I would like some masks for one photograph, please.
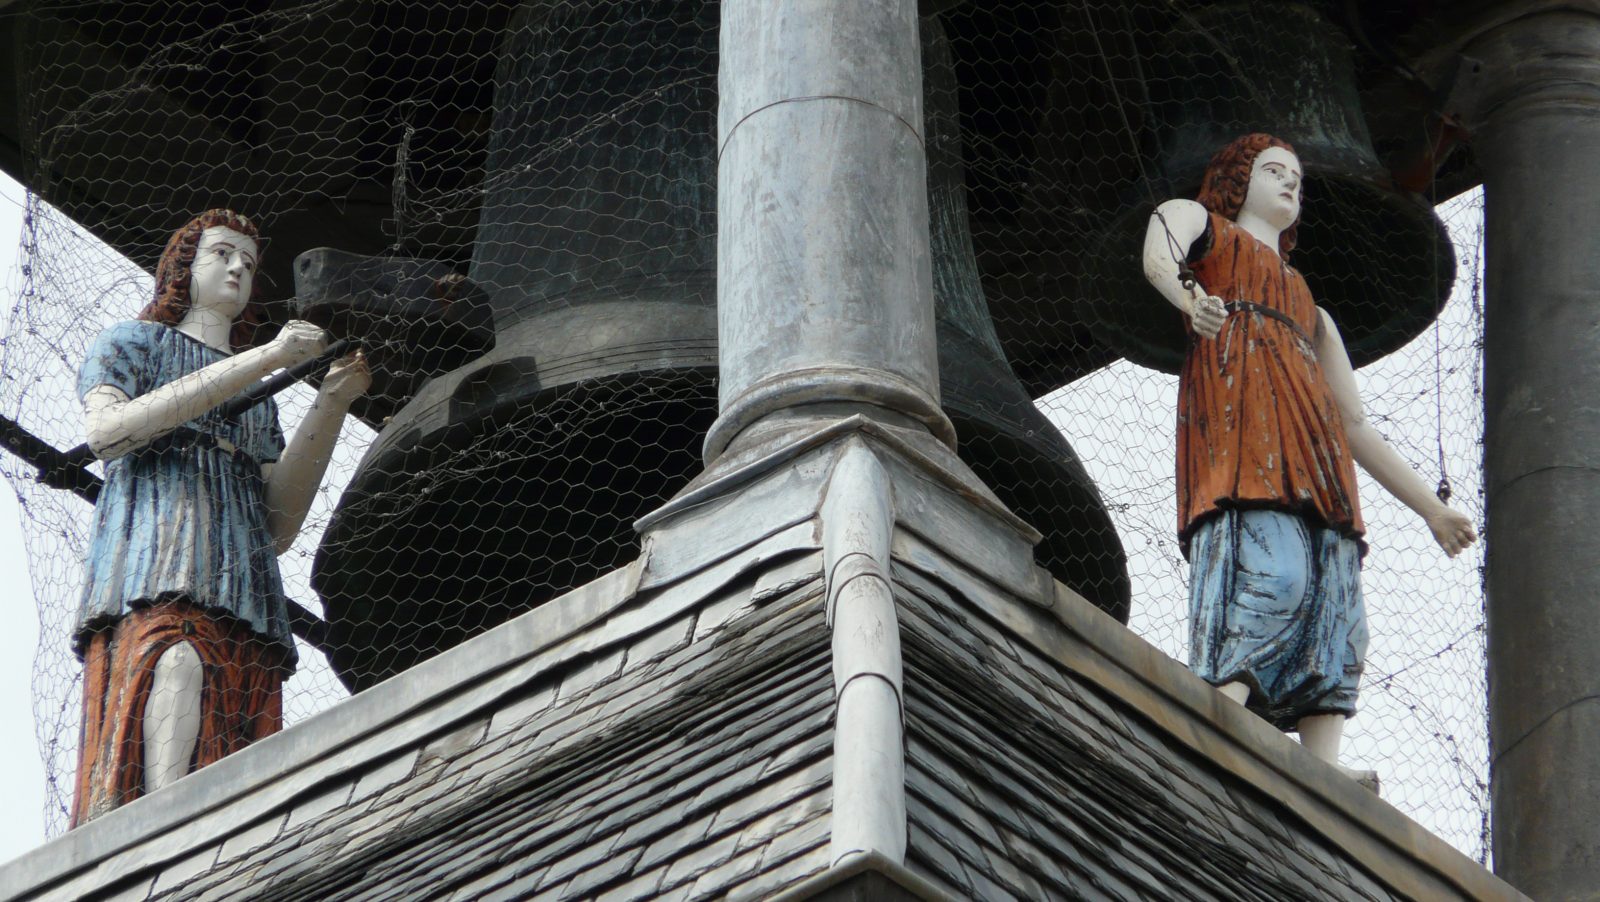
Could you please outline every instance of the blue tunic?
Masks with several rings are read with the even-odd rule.
[[[261,465],[276,461],[285,447],[275,405],[270,399],[225,422],[214,410],[184,425],[189,430],[230,441],[240,451],[236,455],[204,441],[180,440],[164,450],[139,449],[107,462],[105,483],[96,506],[74,643],[80,654],[92,632],[112,625],[132,609],[179,598],[244,623],[265,640],[284,646],[291,667],[295,652],[277,557],[267,525]],[[98,385],[114,386],[132,399],[226,358],[226,354],[163,324],[134,320],[113,325],[96,338],[79,374],[79,400]]]

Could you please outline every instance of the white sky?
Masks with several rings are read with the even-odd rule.
[[[31,686],[33,658],[38,639],[38,620],[29,581],[17,501],[8,484],[0,479],[0,580],[12,587],[4,603],[8,613],[0,637],[0,795],[11,814],[0,819],[0,861],[8,860],[43,842],[44,768],[34,741]],[[0,309],[9,309],[14,300],[14,262],[18,246],[24,190],[6,175],[0,172]],[[14,411],[0,411],[14,417]]]

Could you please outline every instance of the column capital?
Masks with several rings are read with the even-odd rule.
[[[1468,127],[1483,136],[1525,115],[1547,113],[1600,115],[1600,2],[1537,4],[1516,14],[1500,15],[1473,28],[1460,47],[1466,63],[1456,95],[1465,98],[1461,112]]]

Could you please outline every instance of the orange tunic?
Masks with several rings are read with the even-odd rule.
[[[1187,556],[1188,539],[1205,517],[1223,508],[1269,508],[1295,513],[1357,539],[1362,533],[1354,469],[1338,407],[1311,344],[1318,327],[1318,312],[1306,281],[1273,250],[1225,217],[1210,214],[1211,247],[1192,267],[1202,287],[1231,305],[1238,302],[1265,307],[1282,316],[1246,308],[1232,311],[1215,341],[1197,338],[1191,328],[1189,346],[1180,377],[1177,438],[1177,491],[1180,541]]]

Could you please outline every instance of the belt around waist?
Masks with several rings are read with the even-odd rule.
[[[230,441],[209,433],[185,427],[180,427],[155,439],[142,450],[151,453],[159,453],[171,450],[182,450],[192,448],[215,448],[231,456],[235,462],[244,463],[259,470],[259,464],[254,457],[236,446]]]
[[[1225,302],[1224,309],[1230,314],[1238,312],[1257,313],[1288,326],[1298,336],[1314,346],[1313,338],[1293,319],[1281,311],[1267,306],[1245,301]]]

